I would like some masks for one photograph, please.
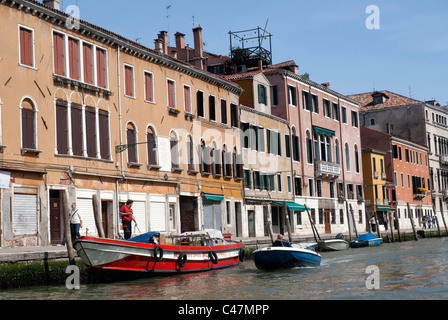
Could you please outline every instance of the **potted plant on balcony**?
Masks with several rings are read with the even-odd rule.
[[[364,200],[364,199],[362,195],[358,195],[358,202],[363,202]]]
[[[342,202],[346,200],[346,198],[343,192],[339,192],[338,197],[339,201]]]
[[[168,111],[173,114],[178,114],[182,111],[180,109],[171,107],[168,107]]]

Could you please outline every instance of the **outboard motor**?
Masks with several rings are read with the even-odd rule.
[[[336,239],[343,240],[345,240],[345,238],[343,234],[341,233],[339,233],[336,237]]]

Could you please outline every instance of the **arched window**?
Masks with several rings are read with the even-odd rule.
[[[358,146],[356,144],[355,146],[355,154],[354,152],[355,158],[355,167],[356,173],[360,173],[359,156]]]
[[[147,130],[146,137],[147,135],[147,145],[148,161],[148,165],[151,166],[157,166],[158,164],[157,151],[157,138],[155,130],[153,127],[149,126]]]
[[[130,122],[130,123],[127,124],[126,133],[127,141],[128,149],[127,147],[128,157],[128,163],[133,164],[138,163],[137,139],[137,130],[134,124]]]
[[[179,139],[177,134],[173,129],[170,134],[170,139],[171,155],[171,159],[172,169],[178,169],[180,168],[179,151]]]
[[[299,138],[296,131],[295,127],[293,127],[292,130],[292,138],[293,156],[293,160],[296,161],[300,161],[300,149]]]
[[[37,150],[37,117],[36,113],[37,113],[34,103],[30,98],[25,98],[21,104],[21,109],[22,143],[22,148],[24,149]]]
[[[339,141],[337,140],[335,140],[335,160],[337,164],[341,164],[340,154],[340,150]]]
[[[222,162],[221,159],[221,155],[220,151],[217,147],[217,145],[215,141],[213,141],[212,145],[211,156],[213,160],[213,174],[216,176],[221,176],[222,174],[222,170],[221,166]]]
[[[312,148],[312,142],[311,135],[309,131],[306,131],[306,139],[307,157],[307,162],[308,164],[312,164],[313,163]]]
[[[188,135],[187,140],[187,155],[188,171],[193,171],[195,170],[194,157],[194,147],[193,140],[191,135]]]
[[[346,143],[345,146],[346,163],[346,170],[349,171],[350,171],[350,152],[348,143]]]

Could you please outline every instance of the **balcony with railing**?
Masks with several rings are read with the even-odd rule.
[[[341,174],[341,168],[340,164],[330,162],[322,161],[316,161],[315,168],[315,174],[317,178],[326,178],[333,179],[338,178]]]
[[[440,155],[439,158],[440,165],[447,166],[448,166],[448,155]]]

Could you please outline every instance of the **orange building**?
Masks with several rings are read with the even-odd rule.
[[[428,151],[426,147],[377,131],[361,126],[361,136],[363,148],[373,148],[385,152],[385,170],[388,182],[386,192],[386,197],[389,201],[390,208],[395,212],[396,216],[399,220],[400,228],[412,228],[411,222],[410,218],[414,219],[415,226],[422,226],[422,217],[432,214],[432,206],[430,184],[430,173],[428,159]],[[379,216],[380,222],[382,224],[382,216]]]
[[[59,1],[44,1],[48,5],[32,0],[7,0],[0,3],[0,40],[0,108],[1,114],[0,137],[0,176],[1,183],[0,246],[25,246],[58,244],[62,237],[62,194],[67,191],[70,203],[76,203],[82,214],[83,226],[81,234],[95,235],[97,231],[93,214],[92,196],[98,195],[106,237],[115,237],[121,234],[118,208],[128,199],[134,200],[134,210],[140,233],[150,230],[168,233],[212,227],[234,233],[235,215],[242,202],[242,166],[238,164],[241,154],[238,114],[239,96],[242,90],[239,86],[191,65],[84,21],[74,27],[68,22],[70,17],[59,9]],[[210,157],[212,148],[219,157]]]

